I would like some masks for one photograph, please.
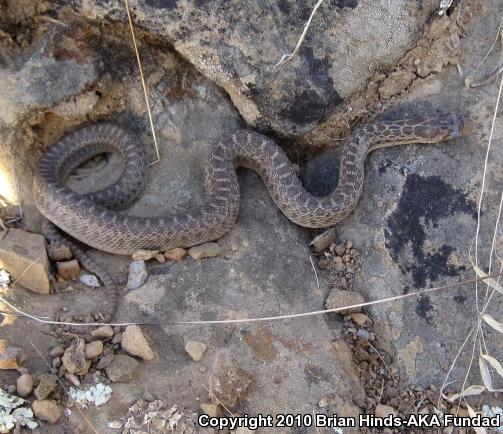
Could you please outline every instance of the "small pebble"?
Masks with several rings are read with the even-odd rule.
[[[144,261],[132,261],[129,266],[129,272],[127,284],[127,289],[136,289],[142,286],[145,282],[148,276],[147,270],[146,269],[146,265]]]
[[[379,404],[376,407],[375,412],[375,416],[377,417],[384,418],[390,415],[397,415],[397,411],[392,407],[387,405]]]
[[[58,383],[58,379],[56,375],[50,374],[43,374],[38,377],[39,383],[37,387],[34,392],[38,400],[45,400],[56,388]]]
[[[108,355],[104,355],[101,357],[96,365],[96,369],[104,369],[109,366],[112,362],[114,358],[114,355],[112,354],[106,354]]]
[[[97,340],[89,343],[85,345],[85,347],[84,351],[86,359],[93,359],[99,356],[103,351],[103,344],[101,341]]]
[[[80,266],[77,260],[69,260],[71,261],[58,262],[56,263],[58,275],[62,277],[65,280],[71,280],[79,276],[80,272]]]
[[[112,363],[106,367],[106,372],[109,379],[113,382],[129,382],[133,380],[135,376],[136,371],[139,366],[139,362],[133,358],[126,355],[117,355],[113,357]]]
[[[112,344],[120,344],[122,341],[122,333],[116,333],[111,341]]]
[[[166,260],[166,258],[163,253],[159,253],[155,255],[155,257],[156,261],[160,263],[164,263]]]
[[[187,253],[187,250],[186,250],[182,248],[175,248],[165,252],[164,255],[166,259],[174,261],[178,261],[184,257]]]
[[[372,322],[368,316],[362,313],[358,312],[354,313],[351,313],[351,318],[358,326],[363,327],[363,326],[371,324]]]
[[[55,424],[61,416],[61,412],[58,405],[55,401],[51,400],[40,400],[36,399],[32,404],[33,413],[34,413],[36,417],[51,424]]]
[[[67,380],[71,382],[74,386],[79,387],[80,387],[80,381],[78,377],[74,374],[68,373],[67,371],[64,376]]]
[[[49,355],[53,358],[62,356],[64,353],[64,348],[60,346],[56,346],[50,350]]]
[[[313,247],[316,253],[320,253],[327,249],[336,239],[336,231],[332,228],[315,237],[310,243]]]
[[[55,243],[52,243],[47,246],[47,252],[50,259],[54,261],[61,261],[68,260],[72,258],[72,253],[70,249],[67,245]]]
[[[94,337],[101,338],[109,338],[113,336],[114,334],[112,327],[108,325],[105,325],[91,331],[91,335]]]
[[[61,365],[61,359],[59,357],[55,357],[52,361],[52,366],[54,369],[58,369]]]
[[[345,254],[346,249],[345,244],[338,244],[337,246],[336,244],[335,250],[336,254],[341,257]]]
[[[17,379],[16,383],[16,387],[17,395],[23,398],[27,397],[32,391],[33,389],[33,377],[29,374],[23,374]]]
[[[155,400],[154,396],[150,393],[150,392],[146,391],[142,394],[142,399],[148,402],[151,402]]]
[[[196,362],[201,360],[205,351],[207,347],[206,344],[199,342],[191,340],[185,344],[185,349],[186,351],[190,356]]]
[[[357,336],[365,340],[369,340],[370,338],[370,334],[367,330],[363,329],[359,329],[356,334]]]
[[[7,387],[7,391],[9,394],[13,394],[15,393],[17,389],[16,385],[12,384]]]
[[[136,356],[148,361],[154,359],[154,354],[151,348],[140,327],[136,325],[131,325],[126,327],[126,328],[122,335],[121,347],[128,353],[134,356]]]
[[[133,253],[132,257],[134,261],[147,261],[155,257],[159,252],[160,251],[144,250],[138,250]]]
[[[192,258],[196,260],[200,260],[206,258],[217,257],[222,253],[222,249],[220,245],[216,243],[212,242],[211,243],[207,243],[197,246],[193,247],[189,249],[188,253]]]
[[[364,298],[360,293],[352,291],[342,290],[337,288],[333,288],[330,293],[325,302],[326,309],[333,309],[341,307],[358,305],[364,303]],[[336,313],[342,314],[358,312],[362,309],[359,307],[352,307],[354,308],[344,309]]]
[[[89,287],[97,287],[101,286],[96,276],[91,274],[82,274],[79,279],[81,283],[82,283]]]

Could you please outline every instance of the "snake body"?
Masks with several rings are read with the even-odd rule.
[[[276,204],[286,217],[298,225],[311,228],[321,228],[334,225],[348,216],[355,207],[362,192],[364,177],[364,161],[369,152],[387,146],[412,143],[436,143],[461,136],[464,121],[458,114],[440,113],[429,118],[375,122],[356,129],[347,142],[343,150],[340,163],[340,178],[337,188],[326,197],[315,197],[304,189],[284,151],[271,139],[254,131],[245,130],[226,136],[213,146],[204,166],[207,201],[201,208],[181,214],[149,218],[124,215],[115,210],[128,207],[143,191],[147,166],[143,149],[132,134],[117,126],[105,123],[84,127],[68,135],[47,150],[41,159],[34,177],[34,198],[39,211],[56,226],[74,238],[92,247],[115,254],[131,254],[139,249],[166,250],[176,247],[189,247],[219,238],[233,226],[238,215],[240,200],[239,186],[235,168],[241,166],[252,169],[260,175]],[[65,186],[65,180],[73,170],[83,162],[102,152],[118,152],[124,164],[124,172],[116,183],[102,190],[86,195],[80,195]],[[55,231],[47,230],[47,234],[55,241],[61,241]]]

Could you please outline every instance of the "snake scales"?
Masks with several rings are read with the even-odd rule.
[[[241,166],[253,169],[261,176],[278,208],[293,222],[303,227],[318,228],[332,226],[347,217],[355,207],[362,192],[364,176],[364,161],[369,152],[387,146],[412,143],[436,143],[460,136],[464,120],[456,114],[439,112],[436,116],[420,119],[375,122],[356,129],[345,145],[340,161],[340,178],[337,188],[326,197],[314,197],[302,187],[286,155],[274,141],[256,132],[240,131],[225,137],[214,145],[204,165],[206,186],[208,199],[202,208],[181,214],[148,218],[122,215],[115,210],[128,207],[143,191],[147,166],[143,150],[134,136],[119,127],[109,124],[98,124],[85,127],[70,134],[48,149],[41,159],[34,177],[34,195],[36,204],[41,213],[58,228],[85,244],[104,251],[117,254],[131,254],[138,249],[165,250],[177,247],[188,247],[219,238],[231,228],[238,215],[240,200],[239,186],[235,168]],[[86,160],[102,152],[117,152],[125,165],[120,180],[105,189],[86,195],[80,195],[65,186],[64,181],[73,170]],[[109,289],[109,305],[102,311],[102,318],[107,322],[114,317],[118,291],[114,283],[103,269],[89,259],[76,244],[72,243],[73,252],[88,270],[97,274]],[[44,231],[50,241],[68,243],[51,224],[47,223]]]

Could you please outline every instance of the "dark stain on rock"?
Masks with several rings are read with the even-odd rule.
[[[410,273],[416,289],[424,287],[428,280],[433,281],[442,276],[455,276],[466,267],[453,265],[448,262],[449,257],[455,249],[448,245],[443,245],[435,252],[425,251],[425,243],[427,236],[424,225],[438,226],[438,221],[455,213],[468,213],[476,220],[476,205],[467,199],[466,194],[461,190],[455,189],[437,176],[423,177],[412,173],[406,180],[398,205],[387,221],[387,227],[385,231],[385,243],[390,255],[399,266],[403,273]],[[412,252],[412,259],[409,254],[409,248]]]
[[[343,101],[334,86],[333,81],[329,74],[330,62],[325,58],[319,59],[314,56],[312,48],[306,46],[300,50],[299,57],[302,61],[302,65],[299,69],[296,79],[289,83],[290,95],[292,91],[295,95],[290,106],[282,111],[282,115],[297,124],[302,125],[314,122],[321,122],[325,121],[332,110]],[[298,94],[298,89],[304,90]]]
[[[348,8],[355,9],[358,5],[358,1],[356,0],[330,0],[329,5],[333,7],[342,8]]]
[[[145,0],[146,5],[154,8],[161,9],[175,9],[177,6],[178,0]]]
[[[387,160],[381,160],[378,165],[378,171],[379,175],[382,175],[387,172],[387,169],[392,166],[392,161],[389,159],[385,159]]]
[[[467,299],[466,295],[458,294],[453,297],[453,298],[456,303],[460,304],[464,304]]]
[[[416,312],[419,316],[423,318],[431,325],[433,324],[431,318],[429,314],[433,309],[433,308],[430,297],[427,295],[421,295],[418,302],[417,303],[416,308]]]
[[[309,363],[304,365],[304,370],[306,377],[307,382],[310,384],[319,384],[322,382],[330,382],[331,378],[322,368],[313,364]]]

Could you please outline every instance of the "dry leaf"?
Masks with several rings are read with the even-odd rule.
[[[475,271],[477,276],[481,278],[484,278],[484,283],[485,283],[489,286],[497,291],[501,294],[503,295],[503,288],[495,279],[491,278],[486,278],[488,275],[483,271],[481,269],[474,265],[472,261],[470,259],[470,262]]]
[[[487,387],[480,385],[472,385],[465,389],[463,392],[457,393],[449,397],[445,396],[442,392],[442,396],[448,401],[453,402],[462,397],[478,395],[485,391]]]
[[[488,314],[484,314],[482,317],[485,322],[489,325],[496,330],[501,333],[503,333],[503,323],[499,322],[492,317],[492,316]]]
[[[467,404],[467,407],[468,413],[471,418],[475,418],[477,415],[476,413],[471,406]],[[473,427],[473,428],[476,433],[477,434],[487,434],[487,432],[485,428],[481,427]]]

